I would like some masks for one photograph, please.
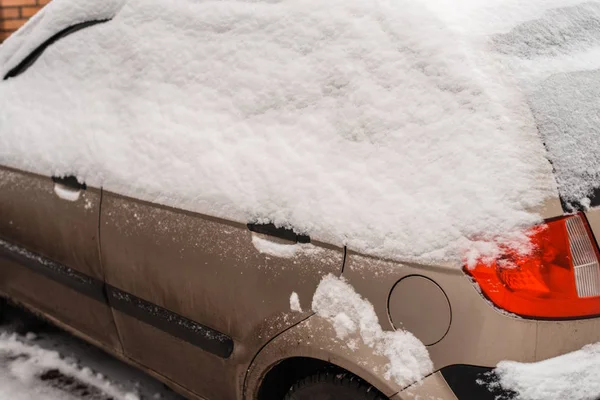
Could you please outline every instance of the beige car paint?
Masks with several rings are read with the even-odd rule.
[[[84,190],[76,202],[60,199],[54,192],[54,182],[49,178],[0,167],[0,239],[21,247],[99,280],[104,279],[99,257],[97,222],[100,210],[100,191],[93,189]],[[119,350],[120,346],[110,309],[106,306],[27,269],[10,262],[4,262],[0,270],[0,290],[13,297],[38,308],[50,314],[99,341],[105,343],[112,349]]]
[[[599,242],[600,240],[600,207],[596,208],[587,210],[585,214],[591,229],[595,237],[597,242]]]
[[[310,301],[320,279],[327,273],[342,274],[357,291],[372,303],[384,330],[394,330],[389,311],[390,292],[403,278],[416,276],[431,280],[442,289],[450,304],[450,323],[439,324],[440,311],[447,318],[448,309],[428,306],[428,295],[415,293],[413,301],[395,305],[409,318],[417,336],[429,334],[427,329],[434,326],[441,339],[428,347],[436,370],[456,363],[492,367],[502,360],[535,361],[563,354],[600,340],[600,318],[571,321],[539,321],[523,319],[497,310],[483,297],[458,265],[428,266],[378,259],[318,243],[311,245],[293,245],[301,249],[295,258],[287,258],[261,253],[252,243],[256,235],[243,225],[139,201],[89,188],[82,192],[78,201],[70,202],[56,197],[51,179],[3,168],[0,175],[0,238],[61,263],[159,306],[230,336],[234,343],[233,353],[227,358],[216,356],[120,311],[114,310],[13,262],[0,259],[0,292],[119,357],[145,370],[192,399],[255,399],[267,373],[284,360],[294,357],[309,357],[329,362],[356,374],[390,397],[403,400],[415,395],[438,395],[444,400],[456,400],[439,372],[427,377],[422,385],[405,388],[385,378],[386,359],[364,344],[353,350],[337,338],[331,324],[310,312]],[[291,312],[289,300],[291,292],[298,292],[304,313]],[[555,199],[543,208],[545,218],[557,216],[559,202]],[[587,214],[594,232],[600,232],[599,212],[591,211]],[[268,239],[285,246],[285,241]]]
[[[390,398],[393,400],[436,400],[440,399],[445,400],[458,400],[457,398],[450,388],[440,372],[437,372],[427,377],[420,382],[409,387],[392,397]]]
[[[507,359],[525,362],[539,361],[577,350],[588,344],[600,341],[600,318],[595,318],[570,321],[540,321],[520,318],[496,309],[479,293],[460,268],[403,264],[367,257],[349,252],[343,276],[355,287],[356,291],[373,304],[384,329],[393,329],[390,321],[386,314],[388,296],[395,283],[405,277],[418,275],[435,280],[446,293],[452,306],[452,321],[449,331],[442,340],[428,348],[436,370],[452,365],[460,364],[493,367],[499,362]],[[249,376],[250,387],[260,382],[261,375],[253,369],[267,369],[282,359],[307,354],[318,359],[329,360],[357,375],[362,377],[388,396],[401,392],[404,388],[385,378],[383,369],[377,365],[388,362],[363,345],[356,353],[350,352],[344,342],[337,341],[329,324],[315,315],[305,322],[296,326],[270,343],[260,354]],[[405,306],[417,313],[421,311],[416,305],[426,302],[427,298],[414,298],[414,302]],[[418,386],[405,394],[400,399],[409,398],[411,393],[429,394],[430,389],[426,385],[421,393]],[[438,316],[422,314],[422,322],[425,327]],[[443,384],[443,380],[435,378],[438,386]],[[249,388],[249,399],[255,393]],[[454,400],[453,395],[441,400]],[[356,363],[356,359],[363,361],[362,365]],[[449,392],[438,388],[436,392]]]
[[[344,249],[312,244],[279,244],[299,247],[294,258],[285,258],[261,253],[253,244],[253,234],[243,225],[132,200],[104,192],[101,223],[102,258],[108,284],[116,287],[232,337],[235,344],[233,353],[227,360],[208,353],[122,313],[115,313],[116,323],[122,339],[125,352],[128,356],[180,383],[199,395],[212,399],[235,399],[240,397],[245,373],[253,357],[271,338],[310,315],[306,310],[303,314],[290,310],[290,294],[297,291],[305,309],[310,310],[310,301],[320,280],[329,273],[339,275],[342,270]]]
[[[391,396],[403,388],[393,381],[385,378],[385,369],[389,360],[384,356],[375,354],[372,348],[366,345],[357,337],[355,349],[348,347],[346,341],[338,339],[331,323],[320,317],[315,315],[278,336],[265,347],[256,358],[249,371],[245,391],[245,399],[255,399],[265,373],[284,359],[295,357],[308,357],[326,361],[343,368],[367,381],[378,389],[386,396]]]

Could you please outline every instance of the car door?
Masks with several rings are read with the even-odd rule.
[[[101,195],[100,190],[85,187],[74,178],[54,178],[36,175],[0,166],[0,292],[14,300],[69,326],[93,341],[111,349],[120,351],[120,343],[104,291],[103,273],[99,256],[98,229]]]
[[[183,386],[194,393],[208,399],[238,399],[248,366],[255,355],[274,336],[310,315],[310,306],[314,291],[324,274],[341,274],[344,255],[343,249],[295,242],[308,242],[308,237],[299,237],[290,231],[274,230],[272,226],[249,226],[256,231],[266,231],[281,238],[251,232],[248,226],[139,201],[104,192],[101,222],[102,256],[108,287],[109,300],[115,311],[115,320],[128,356]],[[290,306],[291,292],[297,292],[303,312],[291,311]]]

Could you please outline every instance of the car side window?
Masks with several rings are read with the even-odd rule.
[[[66,28],[51,37],[39,46],[16,66],[6,73],[3,80],[7,80],[16,77],[25,72],[39,59],[46,49],[59,40],[74,33],[89,27],[110,21],[110,20],[97,20],[93,21],[89,21],[77,24]]]

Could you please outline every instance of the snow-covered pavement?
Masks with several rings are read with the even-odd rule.
[[[182,400],[183,398],[175,394],[159,382],[138,370],[127,365],[86,343],[53,327],[40,323],[26,324],[32,317],[18,310],[10,310],[6,323],[0,327],[0,400],[75,400],[79,399],[94,400],[142,400],[147,399]],[[33,331],[26,334],[17,334],[24,333],[23,329]],[[26,326],[22,327],[25,320]]]

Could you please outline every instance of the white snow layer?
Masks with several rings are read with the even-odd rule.
[[[64,187],[64,186],[59,184],[55,184],[54,187],[54,191],[57,196],[62,199],[68,201],[74,202],[78,200],[79,200],[81,192],[80,190],[73,190],[69,188]]]
[[[5,72],[45,36],[72,22],[115,15],[110,22],[87,28],[57,42],[24,74],[0,83],[0,164],[48,175],[75,175],[86,184],[128,196],[241,222],[269,221],[321,240],[372,255],[424,261],[461,260],[465,250],[494,249],[486,244],[539,221],[539,216],[529,211],[557,191],[526,97],[501,59],[510,57],[490,49],[498,32],[502,33],[567,1],[383,0],[231,0],[142,0],[110,1],[54,0],[38,20],[27,25],[25,32],[0,47]]]
[[[269,255],[276,257],[285,258],[291,258],[295,256],[298,250],[301,245],[297,244],[291,244],[277,243],[267,238],[262,237],[257,234],[252,234],[252,242],[255,248],[261,253]]]
[[[8,400],[35,400],[39,399],[56,400],[75,400],[77,397],[53,387],[40,379],[42,374],[51,370],[55,370],[67,377],[72,377],[91,388],[96,389],[107,397],[117,400],[140,400],[136,394],[123,391],[109,382],[106,378],[93,372],[89,369],[63,359],[58,352],[47,350],[25,342],[15,335],[0,333],[0,398]]]
[[[404,386],[420,380],[434,369],[426,347],[413,335],[409,332],[401,330],[393,331],[383,331],[372,304],[367,300],[362,298],[343,278],[339,278],[329,273],[320,283],[312,300],[312,309],[315,313],[331,322],[339,339],[346,340],[349,347],[353,348],[356,335],[368,346],[374,349],[377,354],[385,356],[389,359],[386,374],[386,379],[392,379],[399,385]]]
[[[600,108],[598,101],[600,94],[600,2],[591,0],[577,5],[574,1],[564,1],[559,8],[548,10],[504,33],[495,35],[492,41],[494,49],[501,55],[506,68],[517,75],[528,96],[529,102],[552,161],[562,197],[569,202],[582,204],[589,203],[586,198],[600,187]]]
[[[5,76],[7,72],[16,66],[35,49],[49,38],[67,28],[79,23],[98,20],[106,20],[112,18],[124,4],[126,0],[79,0],[75,1],[62,1],[52,2],[44,7],[42,11],[37,13],[20,29],[3,42],[0,52],[0,76]]]
[[[503,388],[514,390],[517,394],[516,400],[597,400],[600,396],[600,342],[593,345],[589,345],[578,351],[559,357],[536,363],[526,364],[509,361],[505,361],[499,364],[495,371],[500,379],[499,383]]]
[[[290,309],[293,311],[298,312],[302,312],[302,309],[300,303],[299,297],[297,293],[293,291],[290,297]]]

